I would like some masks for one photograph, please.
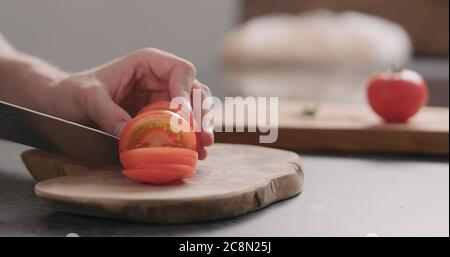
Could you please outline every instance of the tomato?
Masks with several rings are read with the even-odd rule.
[[[170,102],[158,102],[150,105],[143,108],[136,117],[126,124],[121,134],[119,143],[120,161],[124,167],[123,174],[130,179],[148,183],[164,184],[176,180],[192,177],[196,171],[198,157],[198,153],[195,151],[197,146],[197,135],[192,128],[196,127],[192,114],[187,112],[183,109],[175,110],[170,109]],[[171,121],[175,119],[178,120],[180,127],[186,129],[177,133],[171,129]]]
[[[194,176],[196,172],[196,165],[194,168],[190,168],[188,171],[187,168],[179,179],[185,179],[190,178]]]
[[[148,147],[129,150],[120,153],[120,160],[124,167],[123,174],[131,179],[143,182],[161,184],[170,182],[177,179],[183,179],[192,177],[196,173],[197,152],[188,149],[169,147]]]
[[[125,168],[138,167],[142,167],[146,164],[152,164],[156,163],[163,164],[176,164],[183,165],[191,167],[196,168],[196,165],[198,156],[197,152],[192,150],[180,148],[168,147],[150,147],[146,148],[139,148],[125,151],[120,154],[120,160]]]
[[[142,163],[138,164],[135,164],[131,167],[126,167],[125,165],[125,169],[139,169],[160,170],[168,170],[172,171],[176,170],[177,171],[181,171],[180,178],[185,176],[183,175],[187,174],[191,174],[194,172],[195,168],[190,166],[178,164],[162,163]]]
[[[121,172],[127,177],[137,181],[156,184],[163,184],[171,182],[178,179],[182,178],[183,174],[182,170],[155,169],[126,169]]]
[[[171,129],[170,122],[172,118],[178,118],[181,122],[180,126],[189,127],[186,121],[177,114],[169,111],[156,110],[143,113],[137,116],[129,122],[126,125],[121,133],[119,145],[119,151],[122,152],[126,150],[145,147],[177,147],[195,150],[196,148],[196,136],[193,131],[183,132],[185,131],[175,132]]]
[[[167,110],[178,114],[184,119],[189,122],[190,127],[193,131],[197,131],[199,127],[196,121],[192,112],[188,112],[184,109],[181,108],[181,104],[178,108],[171,108],[171,102],[165,101],[158,101],[160,102],[156,102],[149,104],[143,108],[139,111],[138,115],[142,114],[146,112],[157,110]],[[201,134],[200,132],[195,132],[197,142],[200,142]],[[198,143],[197,146],[199,146]]]
[[[379,73],[371,77],[368,83],[367,94],[369,103],[372,109],[387,122],[406,122],[409,118],[413,116],[427,103],[428,97],[428,88],[423,78],[417,72],[409,70],[403,70],[403,71],[391,73]]]

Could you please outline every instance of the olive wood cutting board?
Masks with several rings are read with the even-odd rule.
[[[347,103],[329,102],[315,103],[292,100],[280,100],[278,111],[278,137],[277,141],[266,146],[304,152],[328,152],[406,154],[422,154],[444,156],[448,156],[449,150],[449,109],[441,107],[425,107],[405,124],[389,124],[382,121],[370,108],[367,104],[357,103]],[[215,132],[215,142],[259,145],[259,133]],[[236,128],[240,127],[247,131],[247,120],[236,121],[228,126]],[[219,122],[223,117],[216,115],[216,130],[222,128],[222,132],[226,124]]]
[[[211,148],[207,160],[199,162],[197,173],[193,178],[164,185],[150,185],[129,180],[121,174],[119,166],[107,166],[71,159],[39,150],[31,150],[23,153],[22,158],[26,166],[35,179],[40,182],[35,186],[35,192],[39,198],[46,201],[55,211],[116,219],[155,223],[182,223],[215,220],[237,216],[260,209],[272,203],[298,195],[302,191],[303,183],[303,173],[298,155],[292,152],[256,146],[217,144]]]

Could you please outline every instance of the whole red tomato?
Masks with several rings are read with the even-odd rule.
[[[405,122],[419,111],[428,101],[428,88],[425,81],[419,73],[411,70],[403,70],[399,72],[392,72],[378,73],[371,77],[368,83],[367,94],[369,103],[373,110],[387,122],[392,122],[401,123]]]

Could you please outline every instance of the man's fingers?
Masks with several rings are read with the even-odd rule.
[[[174,67],[171,73],[169,83],[169,90],[171,98],[179,97],[179,96],[183,97],[187,100],[189,100],[191,91],[192,91],[192,86],[194,82],[196,75],[196,71],[193,65],[187,62],[178,62]]]
[[[136,67],[140,67],[132,73],[139,78],[136,85],[139,90],[147,90],[152,91],[146,101],[169,100],[178,97],[182,97],[185,101],[184,105],[187,111],[191,111],[191,95],[193,88],[201,90],[201,102],[196,104],[202,105],[204,98],[211,96],[211,92],[207,86],[196,80],[196,69],[193,64],[172,54],[157,49],[149,48],[135,51],[130,57],[123,61],[119,61],[118,64],[129,65]],[[103,100],[90,103],[88,106],[95,106],[89,112],[91,118],[101,126],[106,131],[115,135],[119,135],[121,124],[130,119],[129,114],[122,109],[111,99],[103,95],[99,98],[98,94],[95,98]],[[212,145],[214,140],[212,130],[207,128],[201,131],[200,144],[200,156],[206,157],[206,146]],[[195,115],[199,125],[202,125],[202,118],[210,111],[201,109],[199,115]],[[146,100],[144,95],[142,98],[137,96],[134,100],[134,104],[139,106]],[[107,92],[103,92],[100,94],[107,94]],[[166,88],[161,88],[164,84]]]
[[[206,148],[204,147],[200,147],[198,150],[198,157],[201,161],[202,160],[206,159],[207,155],[208,155],[207,152]]]
[[[150,104],[151,102],[164,101],[171,101],[170,96],[168,91],[162,91],[158,92],[153,92],[151,95],[150,100]]]
[[[170,98],[183,97],[188,101],[196,75],[196,69],[194,65],[186,60],[169,53],[156,49],[149,48],[136,51],[134,55],[139,63],[147,63],[149,70],[160,80],[168,82],[168,90],[170,94]]]
[[[208,127],[203,127],[204,124],[202,122],[207,113],[212,110],[209,108],[210,109],[205,109],[201,108],[201,115],[194,115],[195,117],[199,117],[200,120],[196,120],[199,125],[202,126],[202,130],[200,134],[201,136],[201,144],[203,147],[212,145],[214,143],[213,124],[213,120],[211,120],[210,124],[207,124]],[[202,104],[205,99],[206,98],[211,96],[211,93],[208,87],[197,80],[195,80],[193,86],[193,90],[200,90],[201,94],[201,102],[195,104],[199,104],[202,105]]]
[[[84,89],[88,95],[85,98],[82,108],[84,108],[90,119],[99,125],[101,129],[108,133],[119,137],[122,130],[126,122],[130,120],[131,118],[129,114],[113,101],[107,91],[103,90],[102,88],[93,86],[88,89]]]

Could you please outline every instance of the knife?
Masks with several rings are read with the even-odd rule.
[[[4,139],[59,154],[83,160],[89,160],[103,163],[118,164],[118,138],[104,132],[75,123],[11,104],[0,100],[0,139]]]

